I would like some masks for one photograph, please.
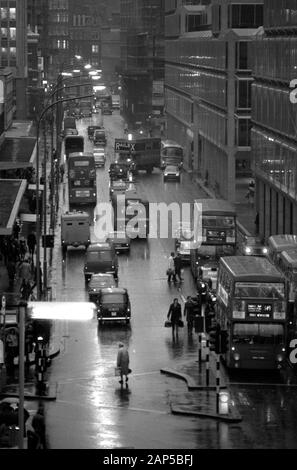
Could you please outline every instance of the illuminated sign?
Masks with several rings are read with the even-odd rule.
[[[250,318],[258,318],[269,319],[272,317],[273,307],[272,309],[272,304],[264,304],[248,303],[247,306],[247,313]]]

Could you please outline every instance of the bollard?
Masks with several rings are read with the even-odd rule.
[[[209,386],[209,341],[207,338],[206,343],[206,385]]]
[[[218,353],[216,356],[216,413],[219,414],[219,409],[220,391],[220,356]]]

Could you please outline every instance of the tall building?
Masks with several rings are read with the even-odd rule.
[[[114,86],[118,85],[118,79],[120,71],[121,49],[121,30],[120,26],[121,22],[120,17],[120,0],[115,0],[107,3],[106,18],[106,24],[101,29],[101,64],[103,72],[103,77],[106,82]]]
[[[46,71],[47,69],[47,78],[51,81],[55,81],[58,73],[63,71],[63,69],[68,68],[70,64],[69,39],[69,13],[70,5],[72,0],[48,0],[48,5],[47,28],[48,33],[47,50],[47,58],[48,56]]]
[[[0,19],[1,23],[0,34],[0,40],[1,44],[0,51],[0,67],[9,67],[12,71],[15,82],[16,112],[17,119],[26,119],[27,115],[27,103],[25,98],[26,94],[28,71],[27,30],[27,0],[0,0]]]
[[[296,99],[290,100],[290,81],[297,78],[297,6],[295,1],[273,0],[264,0],[264,34],[260,35],[253,45],[253,68],[254,82],[252,88],[252,119],[253,123],[252,134],[252,145],[255,179],[256,177],[256,208],[259,215],[259,232],[266,237],[272,234],[297,233],[297,108]]]
[[[83,2],[80,0],[71,0],[69,3],[69,49],[71,58],[77,55],[82,56],[85,63],[89,63],[95,67],[101,67],[101,28],[106,22],[106,0],[84,0]]]
[[[163,112],[162,91],[160,100],[160,89],[162,90],[164,78],[164,7],[163,0],[121,0],[121,61],[123,112],[127,121],[133,124],[145,124],[147,120],[154,112],[159,114]],[[159,102],[154,101],[157,95],[159,98]]]
[[[223,197],[234,203],[235,200],[236,177],[251,175],[251,155],[250,138],[251,116],[251,87],[252,79],[248,56],[248,44],[254,37],[259,26],[263,25],[263,0],[223,0],[183,1],[165,0],[165,30],[166,40],[165,63],[165,102],[167,117],[167,136],[176,140],[186,148],[186,159],[185,166],[197,172]]]

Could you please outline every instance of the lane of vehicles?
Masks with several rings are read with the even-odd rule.
[[[99,147],[99,146],[103,146],[105,147],[107,143],[107,140],[105,130],[101,128],[102,129],[96,129],[94,130],[93,139],[94,146]]]
[[[135,171],[145,170],[148,173],[152,173],[154,168],[159,168],[160,166],[161,139],[157,138],[145,138],[141,137],[137,138],[133,138],[133,134],[131,140],[120,138],[115,138],[115,145],[114,149],[116,154],[121,154],[121,161],[126,159],[128,163],[132,162],[135,168]]]
[[[103,288],[108,288],[117,287],[117,283],[113,275],[112,274],[102,273],[92,274],[90,281],[88,285],[88,290],[89,300],[96,303],[98,294],[100,293]]]

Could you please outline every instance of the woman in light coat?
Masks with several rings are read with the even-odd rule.
[[[119,348],[117,356],[117,367],[121,369],[121,378],[120,383],[123,384],[123,376],[127,377],[126,378],[126,383],[128,380],[128,375],[130,370],[129,367],[129,355],[128,351],[124,345],[123,343],[119,343]]]

